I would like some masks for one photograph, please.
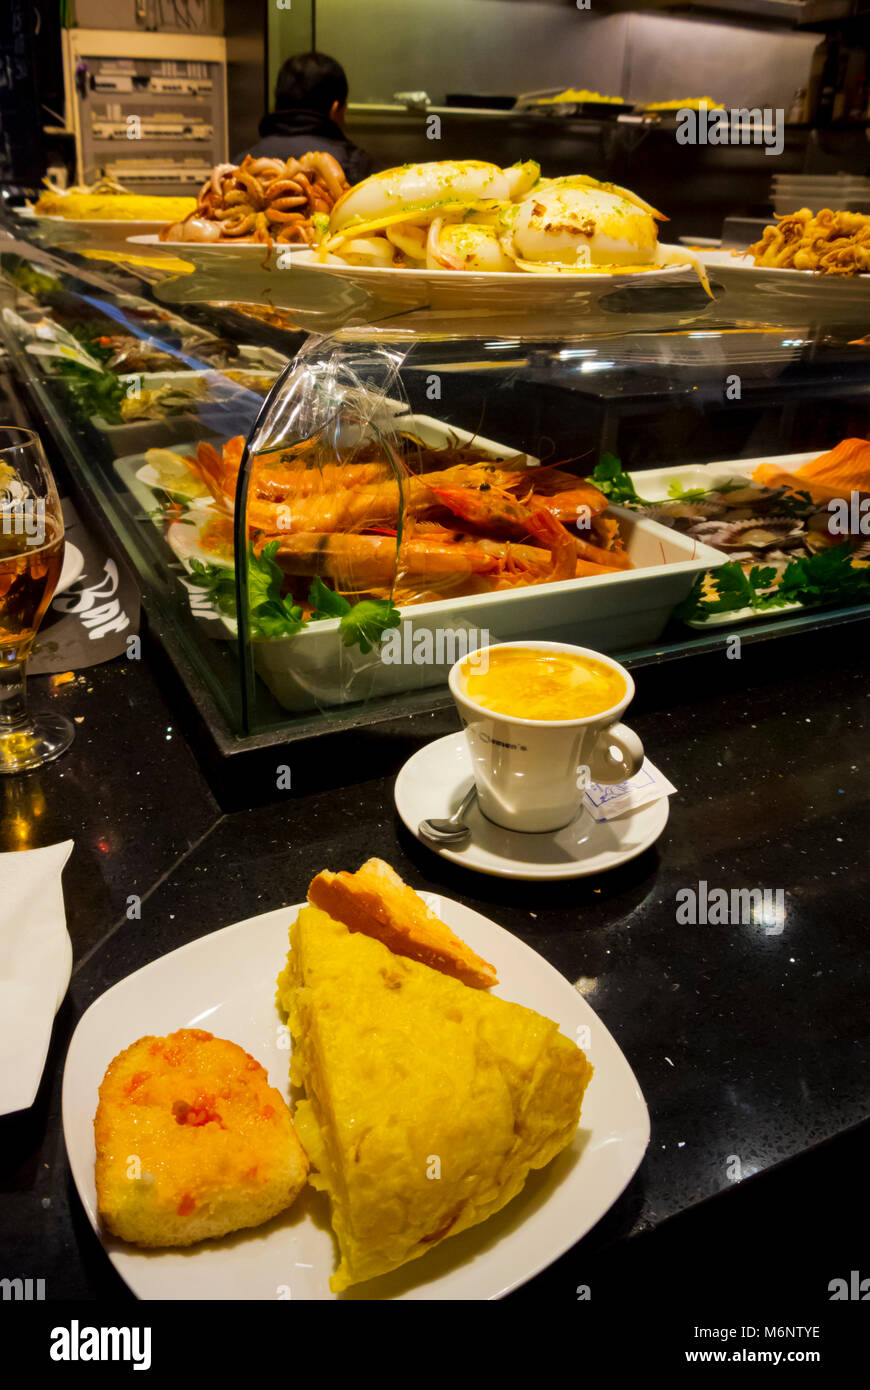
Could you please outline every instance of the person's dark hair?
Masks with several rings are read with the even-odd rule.
[[[316,52],[292,56],[284,62],[277,77],[275,95],[275,106],[278,111],[300,108],[312,110],[328,116],[334,102],[344,105],[348,95],[348,85],[345,73],[340,64],[327,55]]]

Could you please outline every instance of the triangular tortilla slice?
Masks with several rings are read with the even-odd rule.
[[[306,1090],[293,1119],[314,1168],[311,1183],[329,1194],[341,1262],[329,1285],[336,1293],[424,1255],[441,1240],[485,1220],[518,1194],[531,1169],[543,1167],[570,1142],[578,1123],[583,1094],[593,1071],[582,1051],[550,1021],[531,1010],[467,986],[423,964],[393,953],[378,940],[350,930],[314,906],[303,907],[291,929],[288,963],[278,982],[278,1001],[288,1014],[293,1043],[290,1081]]]
[[[308,890],[309,901],[349,928],[381,940],[392,952],[423,962],[476,988],[487,988],[498,982],[495,968],[476,954],[431,911],[420,896],[384,861],[372,857],[356,873],[323,871],[314,878]]]

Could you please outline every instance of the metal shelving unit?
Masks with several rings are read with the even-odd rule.
[[[67,125],[76,138],[76,181],[90,183],[101,173],[111,174],[135,192],[162,194],[195,193],[214,165],[227,159],[226,40],[216,36],[100,30],[70,29],[63,35]]]

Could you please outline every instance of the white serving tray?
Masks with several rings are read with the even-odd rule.
[[[750,480],[756,468],[763,463],[773,463],[785,470],[792,471],[818,457],[822,449],[783,455],[773,455],[703,464],[695,464],[649,470],[637,470],[629,474],[639,495],[646,500],[653,502],[669,500],[668,485],[678,480],[685,489],[697,487],[711,490],[719,483],[739,476]],[[759,621],[806,608],[802,603],[789,603],[773,611],[759,612],[748,607],[719,614],[713,614],[706,618],[688,620],[686,625],[700,631],[718,627],[732,627],[738,623]],[[720,556],[720,563],[731,558],[727,553],[717,552]]]
[[[443,684],[454,661],[479,645],[528,638],[574,642],[609,653],[652,642],[660,635],[674,606],[687,596],[696,575],[725,561],[724,554],[647,518],[639,518],[625,508],[611,507],[608,514],[617,518],[635,569],[507,591],[433,601],[402,609],[402,648],[412,659],[388,665],[375,650],[364,656],[357,647],[343,647],[336,619],[315,623],[294,636],[253,643],[256,669],[279,702],[290,711],[303,711],[324,705],[340,705]],[[428,631],[433,657],[417,664],[412,657],[427,640],[419,635]]]
[[[231,382],[218,367],[200,371],[174,371],[119,374],[119,380],[128,383],[140,382],[141,391],[154,390],[165,385],[187,381],[193,378],[220,378],[214,384],[226,392],[224,400],[204,398],[191,402],[191,409],[159,417],[136,419],[112,425],[99,415],[92,417],[92,424],[101,432],[117,454],[139,453],[153,447],[171,448],[175,441],[188,440],[199,431],[206,431],[211,435],[221,426],[221,413],[231,409],[235,393],[246,391],[245,380]],[[239,372],[253,381],[265,369],[239,368]],[[260,407],[252,402],[251,419]],[[265,397],[258,395],[257,399],[261,405]]]
[[[210,439],[223,427],[228,435],[234,431],[221,419],[221,402],[202,399],[185,412],[154,419],[143,419],[111,424],[99,415],[91,417],[91,422],[105,437],[117,456],[141,453],[152,447],[174,447],[180,442],[206,434]],[[178,371],[118,373],[119,380],[129,383],[140,381],[143,389],[150,389],[194,376],[223,378],[228,398],[233,385],[240,393],[245,389],[244,382],[232,383],[225,378],[222,368],[206,366],[199,370],[182,365]],[[273,349],[253,344],[241,344],[239,348],[239,366],[231,369],[258,374],[264,371],[281,372],[289,360]],[[250,421],[258,414],[259,405],[253,400]],[[193,343],[188,354],[195,358],[197,345]]]
[[[724,562],[724,554],[626,509],[611,506],[609,514],[617,517],[634,570],[461,598],[453,597],[401,608],[402,655],[413,659],[394,664],[383,661],[376,650],[366,654],[341,642],[338,619],[318,622],[291,637],[253,642],[256,669],[281,706],[298,713],[325,705],[342,705],[444,684],[453,661],[482,644],[534,637],[544,640],[572,641],[607,652],[652,642],[660,635],[674,606],[687,596],[698,573]],[[450,439],[461,444],[473,441],[482,451],[502,458],[516,452],[511,447],[445,424],[433,417],[411,414],[400,423],[434,448]],[[433,660],[413,661],[415,650],[427,657],[425,632],[429,634]]]
[[[820,455],[825,450],[815,450],[779,455],[770,454],[749,459],[740,459],[700,464],[690,464],[646,470],[633,470],[628,473],[639,495],[649,501],[669,501],[668,484],[677,480],[684,489],[695,488],[713,489],[718,482],[724,482],[737,476],[745,477],[750,480],[757,466],[766,463],[773,463],[785,470],[793,471]]]
[[[633,570],[462,598],[448,598],[401,608],[402,661],[384,661],[376,650],[364,655],[358,647],[345,647],[339,634],[339,619],[320,620],[294,636],[253,642],[256,669],[281,706],[295,712],[354,703],[443,684],[455,659],[483,644],[527,638],[568,641],[611,652],[656,641],[675,606],[688,595],[697,574],[724,563],[727,556],[672,529],[620,507],[610,507],[609,514],[618,518]],[[400,423],[430,445],[475,441],[482,451],[502,458],[516,452],[508,446],[447,425],[431,416],[409,414]],[[147,461],[142,454],[116,460],[115,469],[148,511],[157,504],[138,474]],[[190,526],[185,526],[183,547],[173,541],[174,527],[166,538],[180,562],[190,568]],[[176,444],[179,453],[194,453],[194,443]],[[235,635],[235,625],[224,619],[228,635]],[[664,478],[676,476],[677,470],[660,470]]]

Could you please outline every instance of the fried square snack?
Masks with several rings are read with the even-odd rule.
[[[306,1181],[309,1163],[292,1123],[290,1112],[280,1093],[270,1085],[265,1069],[238,1045],[198,1029],[183,1029],[165,1037],[143,1036],[111,1061],[101,1085],[95,1122],[97,1196],[100,1219],[112,1234],[143,1247],[181,1246],[261,1224],[291,1205]]]

